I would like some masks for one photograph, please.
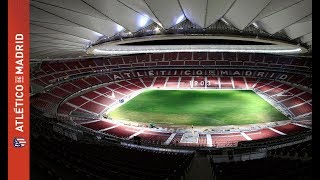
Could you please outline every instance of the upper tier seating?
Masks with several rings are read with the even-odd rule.
[[[55,81],[59,78],[63,78],[72,75],[100,70],[104,70],[123,67],[129,68],[132,67],[161,66],[235,66],[255,67],[280,68],[291,70],[311,71],[312,66],[311,59],[303,58],[294,58],[290,57],[256,54],[234,53],[186,53],[175,53],[153,54],[130,55],[108,58],[98,58],[82,60],[47,62],[42,63],[39,70],[31,74],[31,82],[44,87]],[[301,81],[301,84],[307,86],[312,83],[311,78]],[[291,80],[295,83],[295,78]],[[303,79],[299,79],[299,81]]]

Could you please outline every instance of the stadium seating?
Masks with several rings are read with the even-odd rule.
[[[150,150],[144,150],[126,147],[115,144],[88,144],[83,141],[72,141],[64,136],[55,133],[48,129],[44,136],[38,137],[32,136],[33,144],[31,153],[36,163],[53,170],[61,174],[61,170],[70,177],[75,177],[79,176],[79,179],[105,179],[106,177],[114,179],[125,179],[129,178],[142,179],[176,179],[185,176],[187,170],[193,157],[193,153],[166,152],[162,152]],[[50,176],[57,176],[55,172]],[[50,131],[51,135],[47,135]],[[86,173],[86,177],[82,176]],[[161,166],[165,164],[167,166]]]
[[[312,78],[307,75],[312,68],[311,60],[304,58],[294,58],[282,56],[256,54],[234,53],[161,53],[159,54],[143,54],[84,60],[59,61],[41,64],[40,68],[31,75],[31,82],[43,87],[47,87],[45,92],[38,94],[31,98],[32,106],[43,111],[51,112],[65,118],[75,115],[80,116],[75,123],[87,128],[104,133],[109,136],[114,136],[127,139],[136,133],[145,144],[151,143],[184,146],[212,146],[216,147],[233,146],[242,141],[255,140],[274,137],[301,131],[308,130],[307,126],[292,124],[274,126],[274,129],[262,128],[243,132],[246,136],[238,132],[227,132],[223,134],[210,133],[211,141],[206,134],[199,134],[198,143],[180,143],[183,133],[175,133],[164,130],[158,131],[151,128],[118,125],[111,122],[92,120],[82,120],[81,115],[99,117],[102,113],[120,100],[129,96],[137,91],[147,88],[190,89],[250,89],[262,94],[280,106],[294,118],[309,116],[312,112]],[[248,69],[262,67],[273,71],[249,74],[245,71],[232,75],[240,65]],[[135,66],[144,70],[131,70],[127,73],[112,71],[123,68],[134,68]],[[205,66],[218,68],[217,74],[209,74],[209,70],[201,70]],[[228,67],[234,70],[223,70],[219,73],[220,67]],[[287,76],[284,80],[280,78],[281,73],[276,71],[287,71],[281,74]],[[177,67],[177,69],[167,70],[166,67]],[[296,74],[292,70],[301,72]],[[161,66],[165,69],[156,69]],[[224,76],[226,72],[231,74]]]
[[[260,81],[256,79],[247,78],[243,77],[203,77],[197,76],[191,77],[182,76],[178,77],[157,77],[151,78],[133,79],[107,85],[105,89],[99,88],[93,91],[104,94],[108,92],[108,89],[119,94],[120,92],[120,97],[127,95],[142,88],[147,87],[151,87],[170,88],[180,88],[215,88],[242,89],[246,89],[251,87],[255,84],[254,90],[255,89],[264,93],[279,101],[287,107],[291,107],[302,103],[306,101],[310,101],[312,97],[310,93],[303,93],[304,91],[295,87],[291,88],[286,84],[282,84],[278,82],[263,80]],[[103,84],[98,78],[94,77],[83,79],[79,79],[69,82],[62,84],[58,87],[52,88],[47,94],[51,93],[48,98],[55,98],[51,102],[56,102],[62,98],[71,95],[76,92],[90,87],[94,85]],[[102,97],[103,95],[92,92],[89,95],[89,92],[83,95],[84,96],[90,99],[95,98],[99,96]],[[276,96],[284,92],[282,91],[286,91],[289,93],[288,96]],[[291,97],[296,94],[300,97]],[[194,82],[191,84],[190,82]]]
[[[183,88],[208,88],[249,89],[254,85],[254,89],[268,95],[277,102],[282,104],[295,116],[300,116],[311,113],[311,106],[308,102],[313,97],[310,93],[289,85],[278,82],[265,79],[260,79],[241,77],[222,77],[182,76],[173,76],[165,77],[157,76],[153,78],[141,78],[130,79],[91,89],[82,93],[76,95],[65,102],[58,108],[57,112],[61,115],[69,115],[74,112],[87,113],[99,115],[112,104],[118,100],[129,94],[146,87],[161,88],[172,88],[176,89]],[[63,99],[84,88],[89,88],[98,82],[98,78],[94,77],[83,79],[78,79],[74,81],[59,85],[59,87],[52,88],[52,90],[35,98],[32,98],[32,104],[37,108],[44,110],[52,109],[53,106],[57,106]],[[117,126],[111,123],[94,121],[90,123],[89,122],[82,125],[93,130],[102,130],[103,133],[123,138],[128,138],[142,129],[126,126]],[[212,146],[220,147],[233,145],[240,141],[248,140],[240,133],[232,134],[227,133],[225,134],[212,134]],[[152,130],[143,130],[149,133],[141,133],[139,135],[145,143],[153,142],[157,144],[162,144],[168,139],[171,134],[165,131],[159,132]],[[280,134],[269,129],[262,129],[245,133],[248,137],[254,140],[279,136]],[[168,145],[191,146],[208,146],[206,137],[201,136],[197,144],[189,144],[179,143],[183,134],[176,134]],[[305,130],[305,128],[293,124],[273,128],[280,132],[286,134],[293,132],[297,132],[301,130]],[[278,94],[285,93],[282,91],[287,91],[288,96],[278,96]],[[50,100],[50,103],[46,103],[45,100]],[[290,126],[289,130],[284,127]]]
[[[229,179],[312,179],[311,173],[312,171],[311,164],[310,160],[306,162],[298,160],[289,160],[278,158],[268,157],[263,159],[243,161],[227,163],[214,163],[212,159],[212,166],[214,173],[216,179],[220,179],[224,180]],[[266,168],[269,171],[265,171]]]
[[[281,56],[262,55],[258,54],[254,55],[238,53],[237,54],[229,53],[167,53],[163,54],[153,54],[149,55],[145,54],[139,55],[133,55],[120,57],[104,58],[97,58],[86,61],[82,60],[69,61],[65,62],[61,61],[46,63],[41,64],[40,69],[31,74],[31,82],[44,87],[55,82],[59,79],[83,73],[96,71],[99,70],[108,70],[116,68],[131,67],[177,66],[183,66],[185,65],[194,67],[211,66],[236,67],[240,66],[249,67],[261,67],[265,68],[278,69],[297,70],[305,72],[310,72],[312,64],[310,59],[297,59]],[[304,76],[299,75],[295,75],[289,78],[289,82],[300,84],[304,86],[311,86],[312,82],[311,78],[304,78]]]

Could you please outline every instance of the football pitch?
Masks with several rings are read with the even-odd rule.
[[[157,124],[185,125],[204,126],[240,125],[269,122],[274,121],[288,120],[288,118],[254,92],[250,90],[146,90],[140,94],[109,113],[108,116],[114,119]]]

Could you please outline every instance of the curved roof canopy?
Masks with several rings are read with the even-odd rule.
[[[85,0],[31,0],[30,4],[31,18],[30,22],[31,44],[31,59],[74,57],[86,55],[86,50],[91,44],[95,44],[103,39],[121,35],[121,33],[136,33],[151,26],[156,27],[155,31],[169,30],[172,28],[185,21],[189,21],[197,27],[205,29],[213,26],[222,21],[227,25],[238,30],[240,32],[244,32],[249,26],[253,26],[271,36],[278,33],[284,34],[291,40],[312,46],[312,0],[86,0]]]

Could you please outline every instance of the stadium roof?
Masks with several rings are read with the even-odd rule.
[[[288,41],[304,44],[310,48],[312,47],[312,0],[84,0],[83,0],[31,0],[31,5],[30,9],[31,13],[30,27],[31,37],[31,58],[35,59],[69,57],[76,57],[86,55],[86,49],[92,45],[105,41],[112,41],[114,37],[129,35],[143,36],[148,34],[146,30],[151,30],[155,33],[163,34],[171,29],[175,29],[179,24],[190,22],[195,28],[202,29],[216,28],[219,23],[223,22],[225,26],[244,34],[252,31],[252,26],[260,31],[255,35],[266,34],[266,37],[274,38],[277,34],[285,35]]]

